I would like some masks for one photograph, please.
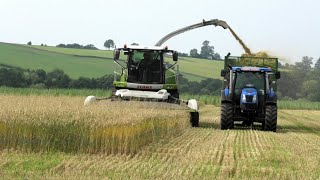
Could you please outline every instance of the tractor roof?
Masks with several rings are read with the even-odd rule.
[[[234,71],[247,72],[272,72],[272,69],[271,68],[261,67],[252,67],[248,66],[240,67],[236,66],[238,67],[232,67],[233,72]]]

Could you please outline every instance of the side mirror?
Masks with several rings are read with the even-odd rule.
[[[226,72],[223,68],[221,71],[221,77],[225,77],[226,73]]]
[[[178,61],[178,54],[175,50],[172,55],[173,57],[173,61]]]
[[[280,79],[281,76],[279,71],[278,70],[275,74],[276,79]]]
[[[114,50],[114,60],[119,60],[120,55],[120,51],[118,50]]]

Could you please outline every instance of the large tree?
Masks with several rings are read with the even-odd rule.
[[[312,62],[313,58],[311,57],[305,56],[303,57],[301,62],[296,62],[295,65],[296,70],[301,71],[301,73],[305,74],[307,72],[311,70],[311,65],[314,63]]]
[[[207,40],[205,40],[202,44],[203,46],[201,48],[200,56],[205,59],[213,59],[214,55],[214,47],[209,45],[210,42]]]
[[[113,40],[111,39],[109,39],[105,41],[104,46],[105,48],[109,49],[114,47],[115,45]]]
[[[315,64],[315,69],[320,70],[320,57]]]
[[[190,50],[190,56],[194,58],[198,58],[199,57],[198,50],[194,48],[195,49]]]

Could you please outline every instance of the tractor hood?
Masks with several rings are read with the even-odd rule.
[[[251,96],[257,95],[257,90],[254,88],[245,88],[243,89],[241,94]]]
[[[253,112],[258,109],[258,99],[257,90],[254,88],[244,88],[242,91],[240,101],[240,108],[245,111],[249,111]]]

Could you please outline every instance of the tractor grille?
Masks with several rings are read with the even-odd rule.
[[[252,102],[253,98],[254,97],[250,95],[246,95],[246,102]]]
[[[255,104],[245,104],[245,109],[248,110],[256,110],[257,109],[257,105]]]

